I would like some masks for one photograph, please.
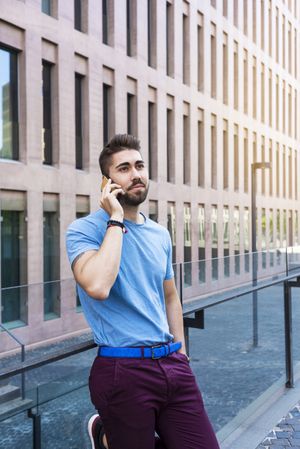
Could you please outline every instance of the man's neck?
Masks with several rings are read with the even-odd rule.
[[[124,207],[123,205],[124,213],[124,219],[131,221],[138,224],[142,224],[144,222],[144,218],[143,217],[140,213],[139,210],[139,206],[126,206]]]

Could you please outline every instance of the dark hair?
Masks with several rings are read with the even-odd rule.
[[[101,152],[99,158],[99,163],[102,174],[109,178],[108,174],[111,158],[112,155],[118,152],[130,149],[140,151],[140,141],[135,136],[128,134],[116,134],[106,145]]]

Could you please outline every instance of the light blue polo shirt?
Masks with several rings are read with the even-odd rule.
[[[124,223],[128,231],[123,237],[123,242],[120,269],[117,277],[106,300],[98,300],[91,298],[78,284],[78,292],[85,316],[94,334],[95,342],[99,345],[118,347],[151,345],[172,340],[174,336],[170,333],[167,320],[163,286],[164,280],[171,279],[174,275],[172,267],[172,248],[169,233],[165,228],[148,218],[144,217],[145,221],[142,225],[124,219]],[[71,264],[78,255],[89,250],[98,250],[105,236],[108,214],[101,208],[96,212],[74,221],[67,230],[66,239],[67,253]]]

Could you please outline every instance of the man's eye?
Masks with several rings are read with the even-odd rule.
[[[129,167],[121,167],[120,170],[122,172],[126,172],[128,168]]]
[[[137,168],[142,169],[143,169],[145,165],[141,163],[142,164],[138,164],[137,167]]]

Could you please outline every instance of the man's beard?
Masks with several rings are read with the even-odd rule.
[[[137,206],[145,201],[146,198],[148,193],[149,188],[149,184],[148,186],[145,186],[143,190],[137,191],[133,191],[133,192],[130,190],[124,194],[119,196],[118,199],[121,205],[130,206]]]

